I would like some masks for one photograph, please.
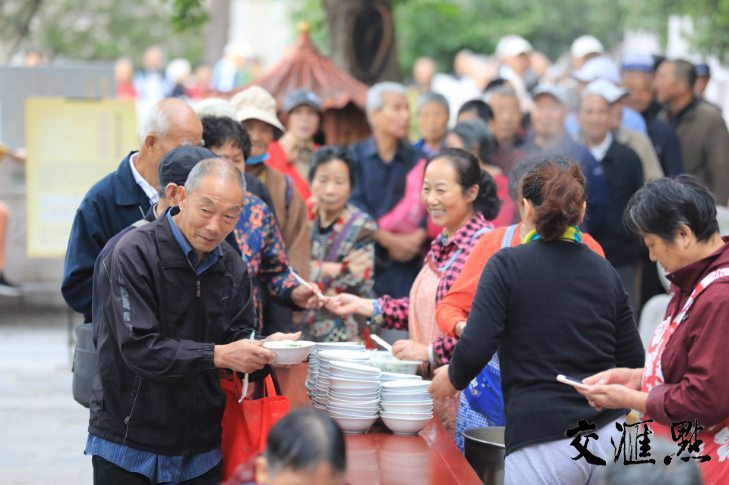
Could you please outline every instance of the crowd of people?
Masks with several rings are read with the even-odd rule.
[[[264,341],[302,338],[318,342],[365,341],[381,328],[407,330],[409,336],[393,344],[394,357],[423,362],[419,373],[430,379],[436,416],[463,451],[462,429],[481,426],[506,426],[506,483],[595,483],[599,467],[574,459],[564,432],[582,418],[596,424],[601,440],[589,448],[597,455],[611,456],[610,437],[619,441],[617,426],[632,408],[651,416],[655,433],[670,436],[672,422],[699,419],[711,461],[700,465],[707,484],[729,480],[724,462],[729,432],[729,385],[722,375],[726,361],[729,266],[726,241],[719,233],[716,208],[729,200],[729,134],[720,111],[697,94],[702,69],[684,60],[627,54],[618,68],[594,37],[581,37],[572,45],[573,71],[559,78],[523,38],[508,35],[497,47],[498,66],[466,50],[455,57],[456,76],[436,73],[432,59],[416,62],[413,87],[386,81],[369,88],[365,108],[372,135],[348,147],[315,143],[322,122],[322,102],[314,92],[294,89],[283,102],[286,126],[279,120],[276,100],[261,86],[246,87],[227,100],[212,97],[191,103],[173,96],[185,84],[182,77],[148,110],[138,147],[88,192],[77,211],[67,251],[62,292],[66,302],[92,325],[98,353],[87,447],[98,483],[218,483],[220,476],[220,423],[226,399],[218,384],[218,369],[248,373],[253,383],[271,374],[273,352],[262,347]],[[314,414],[301,417],[327,438],[312,450],[292,449],[285,432],[271,433],[268,450],[252,469],[241,470],[241,482],[276,483],[275,475],[298,470],[342,484],[341,433]],[[662,291],[656,261],[668,272],[674,293],[666,319],[645,351],[635,323],[642,304]],[[231,48],[215,75],[222,78],[234,71],[237,52]],[[140,79],[152,91],[155,53],[150,52]],[[578,390],[554,380],[559,373],[585,380],[589,388]]]

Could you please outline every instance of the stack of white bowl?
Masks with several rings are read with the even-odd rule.
[[[326,407],[329,415],[338,423],[345,433],[360,433],[366,431],[376,420],[379,407],[380,370],[366,365],[334,360],[329,362],[330,369],[328,398]]]
[[[433,416],[433,399],[427,390],[431,381],[412,379],[399,379],[382,383],[380,404],[381,410],[380,415],[385,425],[396,434],[417,434],[427,426]]]
[[[358,351],[364,353],[364,345],[353,342],[341,342],[335,343],[321,342],[316,344],[314,348],[309,355],[308,372],[306,383],[307,393],[316,406],[316,394],[318,382],[319,370],[319,352],[326,350],[347,350]],[[325,409],[324,406],[317,407],[320,409]]]
[[[316,386],[313,397],[314,406],[318,409],[325,410],[327,405],[330,382],[329,378],[330,374],[330,362],[335,361],[363,364],[367,364],[367,354],[362,350],[323,350],[318,353],[318,374],[316,380]]]
[[[418,375],[412,375],[399,373],[387,372],[381,372],[380,379],[382,383],[399,380],[422,380],[422,377]]]

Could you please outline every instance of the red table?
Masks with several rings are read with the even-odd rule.
[[[481,482],[436,416],[419,435],[403,436],[393,434],[378,420],[365,434],[353,435],[346,435],[347,451],[347,483],[354,485],[390,485],[399,484],[426,485],[446,485],[451,484],[480,485]],[[303,364],[289,368],[278,368],[276,372],[282,393],[289,398],[292,408],[311,405],[306,389],[307,365]]]

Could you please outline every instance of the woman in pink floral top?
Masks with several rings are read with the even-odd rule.
[[[451,287],[480,237],[494,227],[488,222],[498,215],[500,204],[497,194],[497,187],[492,177],[480,168],[478,158],[464,150],[448,148],[427,160],[421,197],[434,223],[445,228],[433,242],[425,260],[424,266],[413,285],[409,298],[394,299],[388,296],[373,300],[344,295],[333,298],[328,305],[329,309],[341,315],[357,314],[367,317],[384,328],[408,330],[410,339],[396,342],[392,352],[398,357],[405,360],[417,360],[430,363],[423,371],[427,377],[438,363],[437,350],[433,344],[438,342],[440,350],[446,341],[435,320],[435,311],[438,303]],[[443,402],[435,402],[435,412],[453,436],[455,428],[455,416],[457,404]]]

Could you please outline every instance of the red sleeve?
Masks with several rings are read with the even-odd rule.
[[[585,244],[597,254],[604,258],[605,256],[604,252],[601,246],[593,237],[588,234],[583,234],[582,239]]]
[[[688,349],[688,360],[685,373],[678,383],[660,385],[651,390],[646,402],[646,407],[649,415],[660,424],[669,425],[673,422],[698,419],[700,425],[707,427],[721,423],[729,417],[729,380],[726,376],[729,360],[729,300],[727,296],[729,285],[718,283],[715,287],[707,289],[697,302],[682,325],[690,325],[683,343]]]

